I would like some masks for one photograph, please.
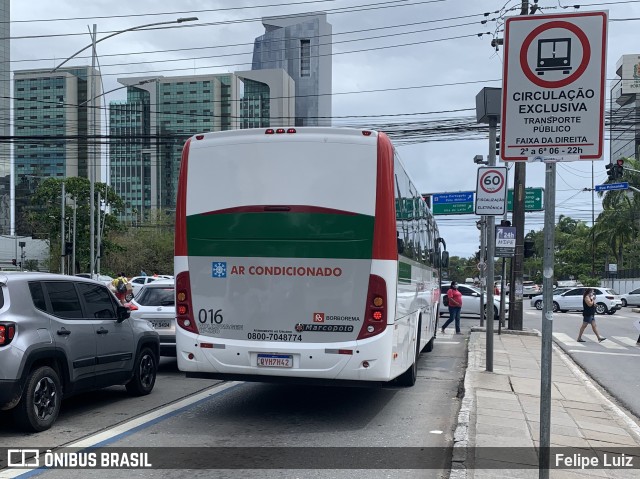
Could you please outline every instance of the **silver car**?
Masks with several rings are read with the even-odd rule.
[[[157,280],[147,284],[140,291],[131,301],[128,306],[131,311],[131,317],[135,319],[140,319],[148,321],[159,334],[160,338],[160,354],[163,356],[176,356],[175,307],[175,300],[174,296],[175,288],[175,284],[174,280],[158,279]]]
[[[621,295],[621,301],[623,307],[636,305],[640,305],[640,288],[638,288],[633,290],[628,293]]]
[[[469,314],[480,315],[481,311],[480,299],[482,294],[480,290],[473,286],[462,284],[458,284],[458,289],[462,295],[462,302],[461,315],[467,315]],[[439,309],[441,315],[446,314],[448,315],[448,307],[444,305],[443,299],[447,294],[450,287],[450,283],[441,285],[441,295]],[[499,316],[500,302],[500,295],[494,297],[494,317],[496,320]],[[508,298],[505,298],[505,311],[508,312],[509,306]],[[486,302],[486,293],[484,296]]]
[[[147,322],[129,320],[129,311],[121,305],[105,284],[81,277],[44,273],[20,273],[4,274],[0,272],[0,410],[13,410],[12,415],[19,425],[28,431],[42,431],[50,428],[57,418],[63,398],[82,391],[115,385],[124,385],[131,395],[145,395],[151,392],[155,383],[159,351],[159,336]]]

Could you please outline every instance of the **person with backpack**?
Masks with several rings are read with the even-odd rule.
[[[124,272],[120,272],[118,276],[112,281],[112,285],[114,288],[116,297],[118,298],[123,305],[126,303],[127,288],[128,282]]]

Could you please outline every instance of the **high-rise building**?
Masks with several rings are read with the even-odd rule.
[[[616,73],[619,78],[611,81],[610,108],[610,160],[614,162],[621,158],[640,158],[640,55],[623,55],[618,61],[616,67]]]
[[[295,82],[295,126],[331,126],[332,62],[332,27],[326,20],[326,13],[319,12],[306,14],[263,18],[262,22],[265,28],[265,33],[254,40],[252,70],[275,69],[284,69]]]
[[[10,135],[10,13],[10,0],[0,0],[0,116],[0,134],[7,139]],[[0,142],[0,234],[11,235],[11,160],[10,156],[11,152],[10,143],[6,142]]]
[[[171,77],[143,77],[118,79],[120,83],[127,86],[127,101],[111,101],[109,109],[110,154],[109,159],[110,184],[125,203],[125,210],[119,213],[120,219],[129,225],[147,220],[154,211],[174,212],[182,148],[187,139],[197,133],[264,126],[279,126],[291,124],[294,113],[293,80],[282,70],[257,71],[224,74]]]
[[[22,70],[14,72],[14,161],[16,189],[16,228],[19,234],[30,234],[24,216],[29,204],[29,196],[43,179],[50,177],[62,178],[79,176],[89,178],[89,168],[94,168],[96,182],[101,181],[101,149],[100,145],[101,105],[100,72],[94,69],[94,93],[91,92],[91,66],[61,68],[53,73],[49,70]],[[91,103],[92,97],[95,101],[92,110]]]

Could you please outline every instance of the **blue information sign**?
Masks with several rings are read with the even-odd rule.
[[[603,184],[599,185],[595,185],[595,191],[599,191],[620,190],[624,190],[629,189],[629,183],[627,182],[620,182],[622,183]]]

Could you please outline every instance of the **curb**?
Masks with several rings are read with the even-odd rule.
[[[533,329],[531,330],[527,329],[521,330],[516,330],[502,329],[500,334],[513,335],[537,336],[541,336],[541,333],[537,330]],[[471,332],[486,332],[486,327],[473,326],[471,328]],[[498,330],[494,328],[494,334],[498,334]]]

